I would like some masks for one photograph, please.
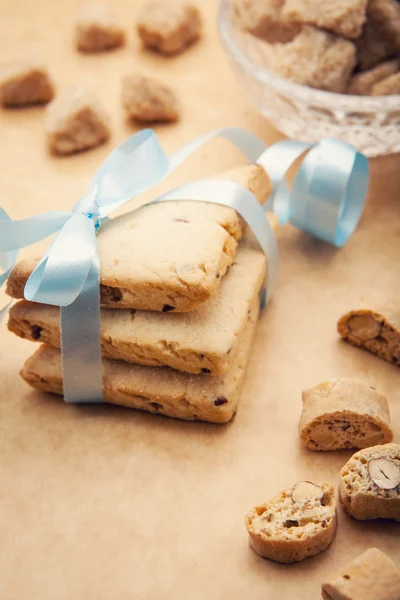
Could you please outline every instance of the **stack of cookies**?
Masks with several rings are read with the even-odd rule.
[[[97,244],[101,267],[101,342],[103,361],[103,385],[105,401],[178,418],[223,423],[229,421],[236,412],[260,304],[259,294],[264,285],[266,273],[266,258],[249,233],[235,210],[221,205],[181,201],[152,204],[107,222],[99,232]],[[7,294],[20,300],[10,310],[8,328],[18,336],[43,343],[23,367],[21,375],[26,382],[38,389],[62,395],[63,387],[60,348],[60,315],[57,307],[23,301],[25,283],[39,260],[32,257],[19,263],[9,276]],[[260,166],[249,165],[222,175],[223,179],[236,181],[254,193],[260,203],[265,200],[271,190],[269,179]]]

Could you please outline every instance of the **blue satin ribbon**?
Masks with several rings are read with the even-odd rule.
[[[111,212],[158,183],[181,164],[190,155],[211,139],[221,137],[236,145],[248,160],[260,164],[272,179],[273,191],[263,208],[275,211],[281,223],[288,221],[316,236],[337,246],[343,245],[356,227],[362,211],[368,180],[368,163],[364,156],[345,143],[327,139],[313,146],[290,141],[280,142],[268,148],[259,138],[249,132],[235,128],[226,128],[199,137],[168,158],[152,130],[143,130],[130,138],[108,156],[90,182],[87,194],[78,201],[71,212],[53,211],[15,222],[0,208],[0,264],[4,270],[0,277],[0,286],[4,283],[15,262],[18,250],[57,232],[58,234],[26,283],[24,295],[27,300],[61,307],[61,339],[65,402],[103,402],[101,370],[100,323],[100,268],[96,250],[96,234]],[[262,207],[248,190],[231,181],[198,181],[180,187],[152,201],[192,200],[216,203],[233,207],[249,225],[268,258],[267,294],[269,298],[276,280],[278,260],[276,240]],[[308,150],[298,170],[291,189],[286,184],[285,175],[292,163]]]

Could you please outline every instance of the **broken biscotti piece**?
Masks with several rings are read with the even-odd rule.
[[[301,84],[320,89],[335,92],[342,92],[346,90],[351,73],[356,63],[355,45],[348,41],[311,26],[304,26],[302,30],[293,41],[285,44],[270,44],[264,43],[265,56],[270,67],[279,75]]]
[[[361,450],[352,456],[340,472],[340,497],[345,509],[349,515],[359,520],[375,519],[382,518],[400,521],[400,445],[392,443]]]
[[[171,55],[179,53],[186,49],[190,45],[199,39],[201,34],[201,20],[200,13],[196,5],[190,0],[174,0],[174,2],[167,0],[150,0],[143,7],[139,15],[137,23],[137,30],[140,37],[145,48],[157,51],[166,55]]]
[[[110,136],[109,120],[107,115],[95,97],[82,86],[73,86],[60,95],[48,106],[45,126],[49,148],[54,154],[67,155],[83,151],[97,146],[107,141]]]
[[[176,122],[179,118],[179,103],[173,91],[166,85],[152,77],[147,77],[140,75],[132,75],[124,78],[122,82],[122,103],[127,117],[135,120],[139,122]]]
[[[361,70],[369,69],[377,65],[381,62],[394,56],[400,52],[400,4],[395,0],[369,0],[367,10],[367,21],[365,25],[361,36],[356,41],[358,60],[358,64]]]
[[[328,577],[322,585],[322,596],[324,600],[398,600],[400,597],[400,574],[393,561],[381,551],[375,548],[371,548],[365,552],[343,568],[341,571]]]
[[[372,91],[372,96],[378,96],[393,95],[400,94],[400,72],[392,75],[380,81],[373,86]]]
[[[386,79],[397,72],[400,66],[400,60],[393,60],[384,62],[373,68],[367,71],[364,71],[356,74],[351,78],[347,92],[350,94],[359,95],[370,95],[374,86],[379,82]]]
[[[198,202],[172,202],[154,203],[106,222],[99,231],[97,238],[97,249],[100,260],[100,290],[101,306],[108,308],[131,308],[169,312],[187,312],[195,309],[211,298],[218,289],[222,278],[234,260],[238,241],[242,235],[241,221],[236,210],[221,205]],[[271,190],[270,179],[259,165],[248,165],[220,175],[219,178],[237,182],[252,192],[261,203],[267,198]],[[10,275],[7,286],[7,293],[14,298],[23,299],[25,283],[39,260],[31,258],[18,263]],[[276,222],[272,220],[272,226],[276,228]]]
[[[169,314],[167,318],[160,312],[105,309],[101,310],[101,344],[103,357],[151,366],[168,366],[189,373],[220,375],[228,371],[248,318],[248,313],[264,282],[266,260],[263,251],[241,242],[234,263],[224,278],[218,291],[210,300],[197,310],[186,313]],[[10,309],[8,328],[22,338],[49,343],[56,348],[60,348],[60,315],[57,307],[20,301]]]
[[[321,2],[321,0],[286,0],[283,11],[283,15],[287,18],[300,23],[307,23],[332,31],[337,34],[347,38],[354,39],[360,36],[366,17],[367,0],[329,0],[329,2]]]
[[[282,15],[282,10],[285,0],[236,0],[233,4],[234,17],[242,29],[270,43],[280,42],[285,43],[293,40],[300,30],[300,25],[288,19],[284,19]]]
[[[106,402],[186,420],[199,420],[217,423],[226,423],[233,417],[237,409],[259,308],[258,297],[252,304],[246,327],[239,340],[232,363],[225,375],[213,377],[207,374],[195,375],[176,371],[167,367],[150,367],[131,364],[125,362],[105,359],[102,360],[104,398]],[[60,352],[50,346],[43,345],[25,364],[20,374],[26,382],[37,389],[62,395],[62,370]]]
[[[331,379],[302,392],[303,407],[299,427],[301,440],[305,446],[312,450],[321,451],[355,448],[363,448],[393,441],[393,435],[390,425],[390,417],[388,401],[386,396],[367,384],[348,378],[337,380]]]
[[[347,313],[339,320],[337,327],[339,334],[348,342],[356,346],[369,351],[392,363],[397,366],[400,366],[400,312],[393,307],[389,306],[382,311],[378,312],[368,309],[364,309],[354,310]]]
[[[250,547],[259,555],[281,563],[293,563],[315,555],[326,549],[332,542],[336,534],[337,525],[335,496],[333,487],[325,483],[315,483],[307,481],[303,481],[296,484],[293,488],[284,490],[264,504],[255,507],[245,516],[245,523],[249,536]]]
[[[110,5],[102,2],[85,4],[77,14],[75,33],[75,41],[77,49],[83,52],[98,52],[115,48],[122,46],[125,41],[125,34],[123,29],[114,15]]]
[[[5,107],[19,107],[47,103],[54,97],[54,87],[46,68],[38,58],[34,56],[28,56],[23,59],[15,61],[1,67],[0,72],[0,104]]]

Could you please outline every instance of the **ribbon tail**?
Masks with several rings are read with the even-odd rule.
[[[73,303],[66,307],[61,307],[61,341],[63,373],[64,399],[67,403],[103,403],[102,378],[101,349],[100,318],[100,266],[98,256],[95,255],[85,283],[80,295]]]

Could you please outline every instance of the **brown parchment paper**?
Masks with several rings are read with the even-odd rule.
[[[400,298],[400,161],[398,155],[372,161],[372,180],[366,210],[357,232],[343,250],[337,250],[287,226],[280,233],[281,268],[278,287],[259,324],[237,418],[227,426],[180,422],[108,406],[88,408],[67,406],[61,400],[29,390],[17,373],[35,346],[8,333],[3,322],[0,333],[0,600],[276,600],[319,599],[322,578],[371,546],[378,546],[400,563],[400,526],[389,522],[360,523],[349,519],[340,507],[337,539],[328,551],[297,565],[283,566],[259,558],[248,548],[243,516],[249,508],[301,479],[318,479],[337,484],[339,470],[351,453],[317,454],[300,447],[297,431],[302,389],[330,377],[353,376],[367,381],[389,394],[396,441],[400,440],[400,406],[399,369],[339,341],[335,325],[339,316],[371,295],[376,299]],[[165,77],[181,96],[184,111],[180,125],[156,127],[166,150],[173,151],[193,137],[217,127],[234,125],[248,128],[271,143],[280,137],[256,112],[235,81],[216,34],[216,0],[203,0],[200,5],[205,18],[204,40],[182,56],[170,60],[141,52],[133,30],[134,16],[141,2],[133,0],[114,1],[130,33],[127,48],[98,56],[80,56],[72,47],[72,24],[77,2],[49,0],[0,0],[0,56],[12,58],[27,41],[42,48],[59,89],[74,81],[84,81],[102,97],[104,105],[112,114],[112,139],[107,145],[83,155],[61,159],[48,157],[43,130],[43,108],[0,112],[0,204],[16,219],[50,209],[71,207],[85,190],[87,181],[106,154],[135,129],[123,120],[119,97],[121,76],[140,69]],[[216,141],[188,161],[162,188],[239,164],[240,157],[225,144]]]

